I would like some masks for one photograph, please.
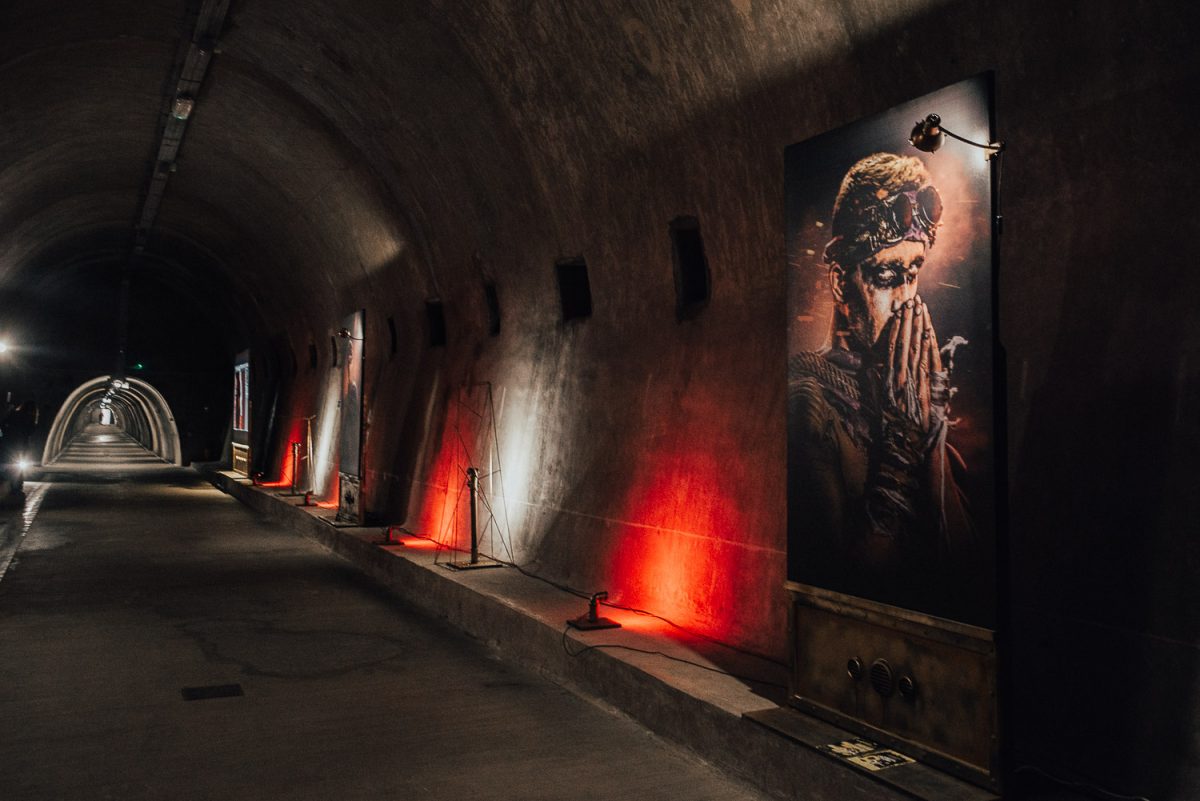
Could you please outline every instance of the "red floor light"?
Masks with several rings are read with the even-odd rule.
[[[290,447],[284,449],[283,459],[280,470],[280,477],[278,481],[266,482],[262,482],[258,485],[267,488],[291,488],[296,467],[295,456],[295,450]]]
[[[609,618],[598,616],[598,603],[608,598],[606,590],[592,594],[589,600],[588,611],[579,617],[567,621],[568,626],[581,630],[591,630],[620,628],[621,624]]]
[[[394,542],[390,544],[404,545],[405,547],[422,550],[437,550],[442,547],[439,543],[433,540],[416,537],[411,537],[401,542]]]

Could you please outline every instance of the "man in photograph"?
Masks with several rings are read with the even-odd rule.
[[[789,521],[798,529],[802,561],[813,574],[830,578],[830,587],[902,606],[928,607],[933,593],[946,592],[945,582],[930,579],[956,570],[971,546],[971,531],[953,472],[956,455],[947,442],[950,386],[931,311],[918,292],[921,272],[934,247],[943,212],[942,200],[922,162],[916,158],[878,152],[859,161],[845,175],[834,204],[830,239],[824,253],[833,308],[828,338],[821,350],[794,354],[789,362]]]

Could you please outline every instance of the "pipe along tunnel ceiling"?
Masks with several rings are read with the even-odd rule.
[[[441,537],[461,523],[462,468],[475,461],[503,519],[497,551],[554,578],[669,617],[704,633],[782,660],[786,652],[785,287],[782,151],[790,145],[987,70],[996,72],[998,133],[1008,138],[1001,314],[1013,381],[1009,399],[1014,598],[1031,632],[1021,702],[1033,713],[1019,735],[1028,751],[1060,752],[1076,727],[1131,749],[1128,761],[1078,752],[1063,758],[1087,774],[1152,773],[1164,787],[1179,776],[1168,750],[1150,754],[1130,720],[1153,708],[1180,726],[1190,682],[1150,675],[1122,714],[1103,717],[1079,677],[1114,655],[1059,645],[1063,620],[1126,632],[1130,666],[1194,661],[1194,605],[1176,602],[1189,560],[1157,553],[1197,553],[1180,488],[1195,487],[1194,433],[1157,427],[1194,419],[1197,272],[1179,259],[1200,240],[1195,211],[1167,190],[1197,178],[1186,102],[1198,74],[1194,8],[1123,2],[1089,14],[1081,4],[955,0],[616,2],[393,0],[183,2],[179,0],[5,0],[0,16],[0,333],[11,345],[0,367],[14,393],[36,397],[45,417],[92,377],[122,372],[157,387],[177,420],[182,462],[227,455],[233,355],[250,349],[253,466],[272,484],[289,481],[291,444],[312,436],[327,499],[335,498],[337,333],[348,315],[365,308],[361,503],[370,519]],[[680,315],[669,230],[681,218],[697,222],[711,274],[711,297],[694,314]],[[555,264],[586,261],[592,314],[564,322]],[[1141,481],[1124,483],[1111,454],[1128,454]],[[1143,577],[1132,599],[1112,590],[1131,574]],[[1034,687],[1079,687],[1071,697],[1042,697]],[[1129,413],[1145,397],[1163,398],[1153,415]],[[1155,264],[1156,282],[1129,280],[1145,264]],[[1187,658],[1147,653],[1180,642]],[[126,333],[120,325],[124,280],[129,282]]]

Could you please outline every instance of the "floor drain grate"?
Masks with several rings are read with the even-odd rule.
[[[209,699],[241,696],[245,695],[241,684],[229,684],[195,687],[186,687],[181,690],[184,701],[205,700]]]

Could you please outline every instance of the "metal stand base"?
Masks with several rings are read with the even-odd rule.
[[[480,561],[475,563],[465,562],[451,562],[443,563],[446,568],[454,570],[469,570],[493,568],[499,568],[505,566],[499,562],[485,561]]]
[[[568,625],[575,629],[587,631],[592,630],[620,628],[622,624],[605,617],[597,617],[593,618],[588,614],[584,614],[577,618],[566,621]]]

